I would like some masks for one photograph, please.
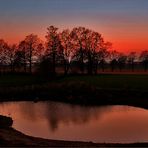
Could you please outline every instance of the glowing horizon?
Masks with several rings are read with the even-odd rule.
[[[79,26],[83,26],[89,28],[102,34],[105,40],[113,43],[113,49],[124,52],[135,51],[139,52],[140,51],[148,49],[148,28],[147,30],[148,22],[148,0],[137,0],[131,1],[127,0],[121,1],[123,0],[77,0],[73,1],[65,0],[57,0],[51,1],[47,0],[41,1],[43,0],[12,0],[14,1],[6,0],[1,0],[0,5],[0,37],[10,43],[17,43],[21,40],[25,38],[25,36],[31,33],[37,34],[41,39],[45,39],[46,32],[46,28],[51,25],[55,25],[60,29],[71,28]]]

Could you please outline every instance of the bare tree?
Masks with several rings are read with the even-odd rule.
[[[118,57],[118,61],[117,59],[118,63],[118,64],[120,72],[121,72],[123,68],[124,68],[126,64],[127,56],[122,53],[120,53]]]
[[[102,34],[97,33],[99,32],[93,32],[95,31],[88,30],[89,34],[88,32],[88,39],[86,39],[86,43],[87,47],[86,45],[87,49],[86,47],[88,62],[88,67],[89,65],[88,73],[90,74],[92,73],[92,69],[96,74],[97,72],[97,67],[99,59],[99,54],[101,50],[102,49],[103,49],[104,40],[103,39],[101,35]]]
[[[144,69],[146,71],[147,71],[148,65],[148,50],[144,50],[146,51],[142,51],[140,57],[139,57],[142,63],[143,63]]]
[[[49,60],[50,58],[51,60],[51,68],[52,66],[51,70],[52,68],[51,72],[53,75],[54,77],[56,73],[56,60],[59,53],[59,52],[61,45],[58,32],[57,32],[58,30],[59,29],[53,26],[49,26],[47,29],[47,35],[45,36],[47,41],[46,42],[46,48],[47,48],[45,53]]]
[[[104,73],[105,68],[106,58],[108,57],[109,53],[107,50],[108,49],[103,48],[99,50],[101,51],[98,52],[98,61],[101,68]]]
[[[67,30],[63,30],[60,34],[60,38],[61,44],[60,53],[62,58],[64,62],[64,70],[65,76],[68,72],[70,67],[70,64],[75,54],[75,53],[72,41],[71,34],[70,30],[66,29]]]
[[[104,72],[105,67],[104,66],[106,62],[106,60],[109,56],[109,52],[108,49],[111,49],[112,45],[110,42],[104,42],[106,43],[102,42],[101,47],[97,54],[98,58],[98,61],[103,72]]]
[[[132,72],[134,72],[135,66],[135,60],[137,56],[136,57],[136,52],[130,52],[127,59],[129,64],[130,64],[130,66],[132,70]]]
[[[85,27],[77,27],[73,28],[71,35],[73,41],[74,47],[75,52],[76,50],[76,58],[78,59],[81,72],[84,73],[84,65],[85,55],[84,40],[85,36],[84,33],[86,29]]]
[[[116,50],[112,50],[111,52],[110,50],[109,56],[111,69],[112,73],[114,71],[116,67],[118,62],[117,62],[119,54]]]
[[[0,39],[0,68],[2,72],[3,68],[4,67],[7,65],[7,57],[6,57],[9,46],[8,45],[3,39]]]
[[[23,66],[24,67],[24,71],[26,74],[27,70],[27,53],[28,47],[26,41],[25,42],[24,40],[20,42],[18,46],[18,50],[16,51],[15,58],[15,65],[17,65],[17,67]]]
[[[29,62],[29,72],[32,73],[32,65],[35,59],[41,51],[40,52],[39,46],[41,41],[40,40],[37,35],[31,34],[27,36],[26,36],[25,40],[26,48],[27,61]]]
[[[6,57],[7,55],[7,60],[9,67],[10,65],[11,72],[14,72],[14,64],[15,56],[17,49],[18,48],[16,44],[12,44],[11,46],[10,44],[8,49],[7,47],[7,54]]]
[[[95,50],[93,47],[93,41],[92,43],[93,39],[93,32],[91,30],[87,29],[85,29],[84,32],[84,47],[86,55],[87,65],[87,70],[88,74],[92,74],[93,70],[93,58]]]

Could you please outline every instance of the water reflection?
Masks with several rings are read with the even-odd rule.
[[[148,141],[148,127],[147,129],[148,121],[148,111],[143,109],[133,107],[123,106],[113,106],[91,107],[87,107],[75,105],[71,105],[62,103],[48,102],[41,102],[37,103],[29,102],[9,102],[5,103],[0,103],[0,114],[7,115],[11,116],[14,120],[14,128],[15,128],[29,135],[40,137],[53,139],[76,140],[90,141],[101,142],[135,142]]]

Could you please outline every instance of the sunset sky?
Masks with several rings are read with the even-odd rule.
[[[40,38],[44,39],[46,32],[46,28],[50,25],[54,25],[62,29],[67,28],[71,29],[72,27],[81,26],[87,27],[96,31],[102,34],[105,40],[113,43],[113,48],[119,51],[127,52],[130,51],[139,51],[143,50],[148,49],[148,0],[0,0],[0,37],[11,43],[16,43],[21,40],[27,35],[31,33],[38,34]]]

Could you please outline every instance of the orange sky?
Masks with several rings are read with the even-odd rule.
[[[148,33],[143,30],[139,31],[135,31],[134,33],[130,30],[125,32],[125,30],[117,30],[119,29],[113,30],[115,29],[110,30],[102,27],[101,29],[97,28],[89,27],[101,33],[105,40],[106,41],[112,42],[113,46],[112,48],[123,52],[135,51],[139,51],[147,49],[148,45]],[[39,34],[37,35],[43,40],[45,40],[46,30],[48,24],[41,27],[39,25],[35,27],[35,26],[33,23],[31,28],[31,26],[27,28],[26,26],[18,27],[14,28],[11,25],[7,31],[2,31],[1,36],[3,38],[10,43],[17,43],[21,40],[24,39],[25,36],[31,33]],[[56,25],[59,27],[60,27],[60,25]],[[85,25],[84,25],[84,26],[88,27]]]
[[[40,0],[28,0],[24,1],[20,0],[12,0],[14,1],[6,0],[0,0],[0,38],[4,39],[10,43],[17,43],[21,40],[27,35],[31,33],[37,34],[41,39],[45,40],[46,28],[50,25],[54,25],[60,28],[60,29],[71,28],[78,26],[83,26],[92,29],[101,33],[105,40],[113,43],[113,49],[123,52],[140,51],[148,49],[148,28],[147,30],[148,22],[148,0],[136,0],[132,1],[126,0],[80,0],[71,1],[65,0],[57,0],[53,1],[45,0],[44,1]]]

